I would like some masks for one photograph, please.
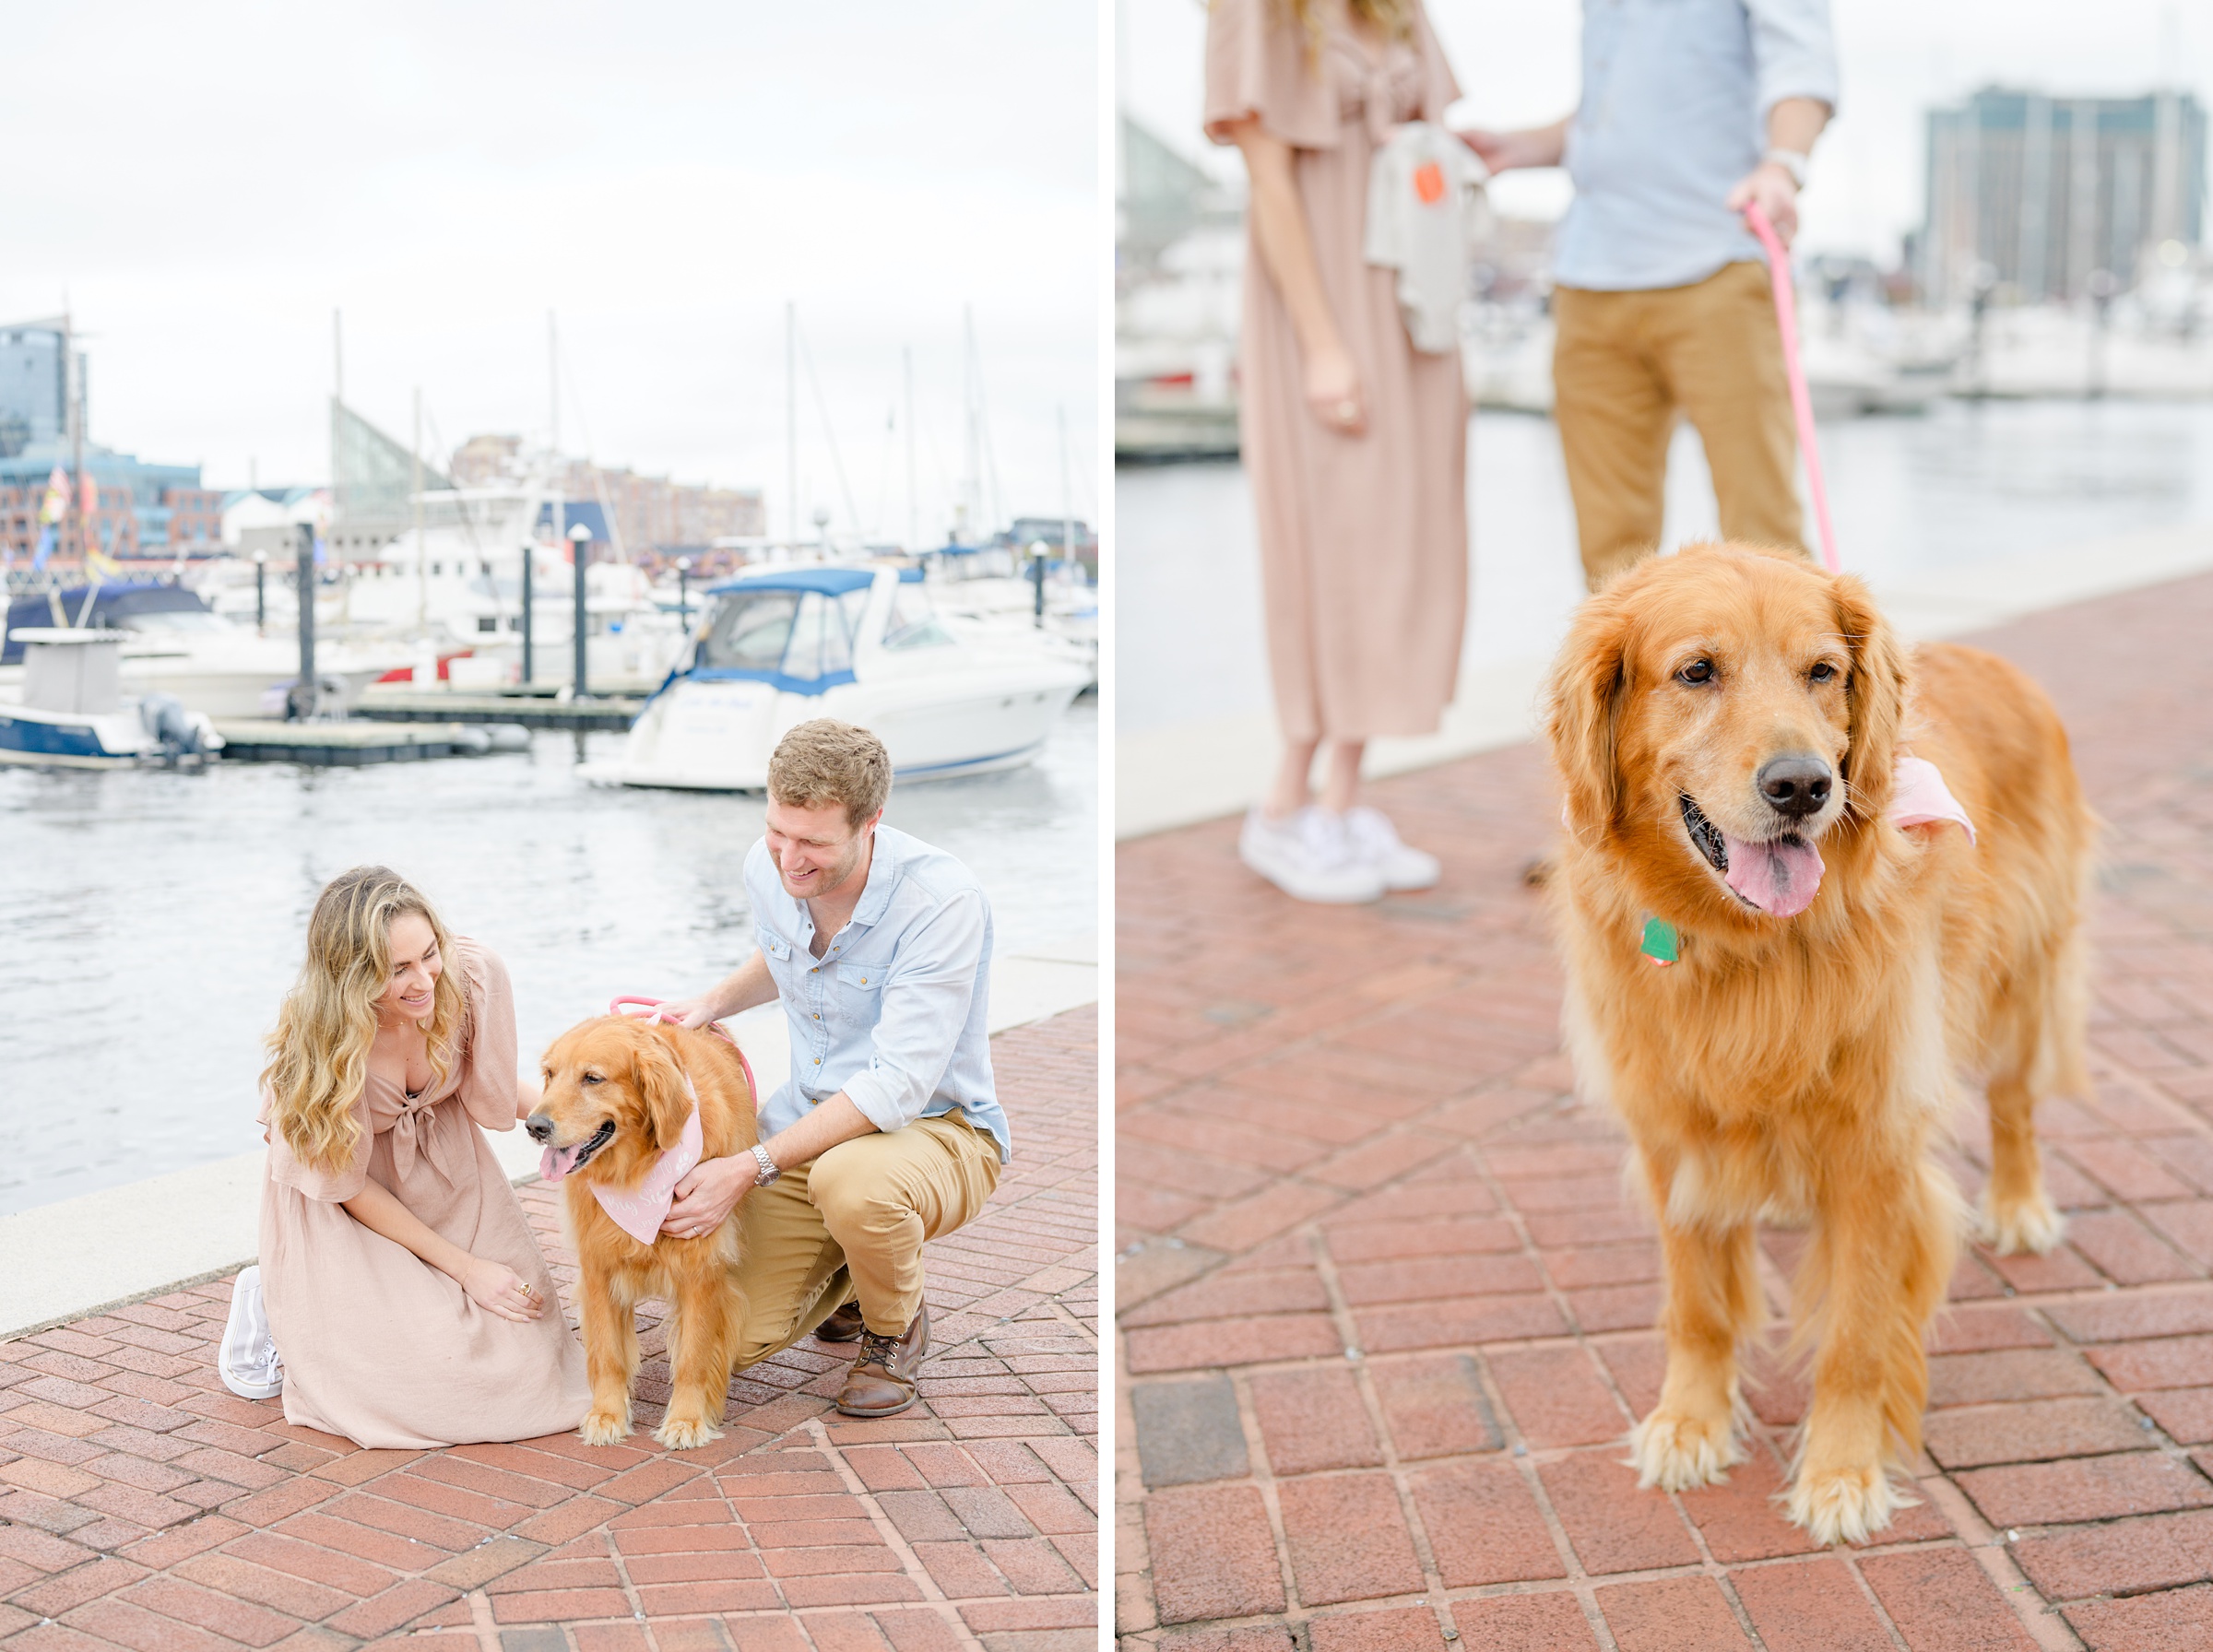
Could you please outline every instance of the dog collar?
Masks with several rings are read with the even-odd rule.
[[[611,1188],[603,1184],[592,1183],[591,1191],[609,1219],[641,1245],[652,1245],[673,1202],[676,1185],[699,1162],[703,1152],[703,1134],[695,1089],[688,1073],[684,1083],[692,1105],[677,1146],[663,1151],[637,1186],[632,1188]]]
[[[1667,967],[1679,962],[1679,936],[1675,925],[1656,916],[1646,915],[1639,951],[1657,967]]]

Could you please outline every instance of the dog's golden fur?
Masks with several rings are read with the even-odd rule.
[[[1760,1326],[1754,1226],[1760,1218],[1808,1223],[1812,1237],[1793,1286],[1799,1339],[1815,1348],[1813,1391],[1787,1505],[1818,1540],[1857,1540],[1887,1525],[1900,1499],[1885,1474],[1918,1447],[1927,1377],[1923,1335],[1947,1291],[1962,1215],[1953,1181],[1929,1156],[1967,1073],[1986,1084],[1994,1151],[1982,1226],[1999,1250],[2048,1250],[2061,1225],[2044,1189],[2030,1115],[2041,1096],[2085,1089],[2086,962],[2081,934],[2094,830],[2055,711],[2037,686],[2001,658],[1955,644],[1902,651],[1863,585],[1779,552],[1721,545],[1642,561],[1588,601],[1554,670],[1547,733],[1566,793],[1567,840],[1554,887],[1568,962],[1568,1036],[1585,1093],[1608,1099],[1625,1121],[1661,1231],[1666,1274],[1664,1388],[1630,1439],[1641,1484],[1675,1490],[1719,1480],[1736,1459],[1736,1345]],[[1810,907],[1781,919],[1741,901],[1689,839],[1682,797],[1722,829],[1761,842],[1776,832],[1753,778],[1770,759],[1800,752],[1827,760],[1843,782],[1797,834],[1817,844],[1827,868]],[[1886,818],[1897,758],[1907,750],[1935,764],[1980,836],[1947,824],[1902,829]],[[1648,914],[1676,926],[1681,962],[1658,969],[1639,950]]]
[[[718,1437],[736,1343],[742,1328],[739,1227],[735,1212],[712,1233],[693,1239],[662,1235],[643,1245],[609,1217],[591,1190],[594,1184],[633,1187],[683,1132],[696,1091],[705,1159],[745,1153],[758,1141],[754,1098],[734,1045],[707,1033],[613,1015],[584,1021],[559,1037],[543,1058],[544,1100],[538,1114],[551,1118],[550,1146],[563,1148],[586,1142],[611,1121],[614,1137],[566,1177],[565,1213],[580,1267],[579,1316],[593,1399],[579,1433],[587,1444],[615,1444],[631,1432],[630,1389],[641,1358],[633,1309],[649,1296],[669,1304],[665,1324],[672,1391],[657,1439],[671,1448],[692,1448]]]

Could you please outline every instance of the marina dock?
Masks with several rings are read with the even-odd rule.
[[[626,732],[643,710],[646,698],[642,695],[590,696],[580,702],[546,695],[500,693],[469,694],[431,690],[398,692],[369,692],[350,709],[352,717],[383,723],[502,724],[531,728]]]
[[[218,720],[216,727],[226,742],[221,756],[227,761],[290,762],[314,766],[356,766],[457,757],[470,757],[524,749],[528,738],[519,728],[509,732],[450,720],[436,724],[407,724],[350,719],[340,721]]]

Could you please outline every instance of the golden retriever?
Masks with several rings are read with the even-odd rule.
[[[1819,1541],[1857,1540],[1886,1526],[1903,1499],[1886,1475],[1917,1452],[1927,1383],[1923,1333],[1946,1294],[1963,1215],[1955,1186],[1928,1150],[1970,1072],[1986,1083],[1994,1144],[1983,1232],[1999,1250],[2045,1251],[2061,1227],[2045,1192],[2031,1117],[2040,1096],[2085,1090],[2086,960],[2082,933],[2094,829],[2054,708],[2007,662],[1962,645],[1927,644],[1908,659],[1861,584],[1784,553],[1726,544],[1642,561],[1590,599],[1575,620],[1552,677],[1547,735],[1566,794],[1567,837],[1555,886],[1568,975],[1565,1026],[1582,1090],[1619,1112],[1662,1232],[1666,1374],[1658,1405],[1629,1435],[1640,1485],[1677,1490],[1721,1480],[1738,1450],[1736,1345],[1761,1324],[1754,1224],[1763,1217],[1812,1229],[1793,1290],[1798,1338],[1815,1349],[1812,1388],[1786,1510]],[[1900,757],[1931,761],[1973,825],[1900,825],[1888,816]]]
[[[663,1300],[672,1390],[657,1439],[675,1450],[697,1447],[718,1436],[736,1342],[742,1327],[739,1227],[735,1213],[712,1233],[690,1239],[657,1235],[643,1243],[610,1217],[595,1190],[634,1191],[683,1136],[696,1098],[703,1159],[746,1153],[758,1139],[754,1095],[737,1046],[717,1035],[612,1015],[582,1022],[557,1039],[543,1058],[544,1100],[525,1127],[546,1148],[545,1178],[566,1181],[566,1216],[580,1265],[579,1316],[593,1401],[578,1432],[589,1445],[614,1444],[631,1432],[630,1389],[641,1358],[633,1309],[643,1297]]]

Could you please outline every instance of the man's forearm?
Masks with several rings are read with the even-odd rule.
[[[832,1147],[878,1130],[842,1090],[817,1104],[794,1124],[762,1143],[780,1170],[809,1162]]]
[[[1830,107],[1821,100],[1801,97],[1781,98],[1769,110],[1768,120],[1769,147],[1807,156],[1830,118]]]
[[[720,1020],[774,1000],[779,996],[763,952],[756,951],[744,964],[710,991],[707,997],[714,1009],[714,1019]]]

